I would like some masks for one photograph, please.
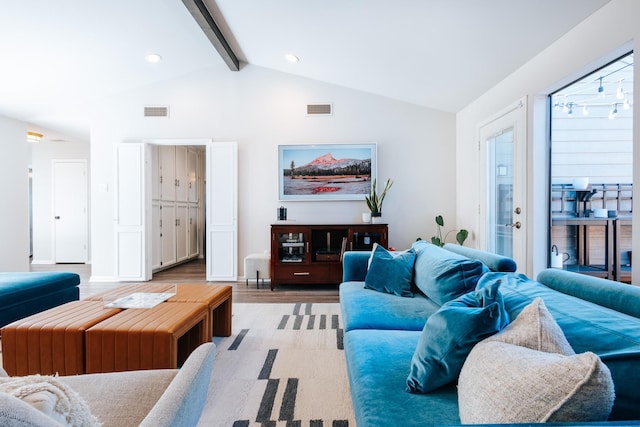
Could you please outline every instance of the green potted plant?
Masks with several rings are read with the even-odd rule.
[[[437,235],[431,237],[431,243],[441,247],[445,245],[446,239],[451,232],[456,232],[456,240],[459,245],[463,245],[464,241],[467,239],[469,232],[465,229],[455,230],[451,230],[445,234],[444,239],[442,236],[442,229],[444,226],[444,221],[443,216],[439,215],[435,217],[435,221],[437,225]],[[417,241],[422,240],[422,238],[418,236]]]
[[[468,231],[465,229],[455,230],[451,230],[445,234],[444,239],[442,236],[442,229],[444,226],[444,221],[442,215],[435,216],[435,221],[437,225],[437,236],[432,236],[431,241],[432,243],[441,247],[445,245],[446,239],[450,233],[457,231],[456,236],[456,240],[458,244],[462,245],[468,236]]]
[[[391,179],[387,179],[385,186],[382,192],[378,196],[377,189],[377,181],[378,180],[374,179],[370,195],[365,196],[365,200],[368,207],[371,213],[372,220],[373,224],[379,222],[382,214],[382,205],[385,197],[388,191],[391,187],[393,185],[393,181]]]

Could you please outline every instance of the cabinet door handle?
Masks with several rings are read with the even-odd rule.
[[[308,276],[311,274],[308,272],[294,272],[293,275],[296,276]]]
[[[307,240],[306,245],[306,253],[309,253],[309,243]]]

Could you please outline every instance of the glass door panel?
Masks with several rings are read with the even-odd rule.
[[[501,133],[490,137],[486,142],[488,146],[488,191],[488,228],[489,232],[487,242],[489,251],[509,257],[513,257],[513,213],[514,209],[513,202],[513,128],[508,128]]]

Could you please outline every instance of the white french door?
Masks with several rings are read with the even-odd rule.
[[[480,216],[480,244],[485,250],[513,258],[518,265],[518,271],[527,271],[527,262],[526,233],[527,229],[526,212],[526,100],[525,98],[481,126],[479,132],[480,168],[485,178],[480,180],[479,194],[481,195],[479,212]]]

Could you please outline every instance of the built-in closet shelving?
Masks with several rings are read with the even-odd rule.
[[[202,152],[195,148],[184,146],[160,146],[152,146],[152,240],[152,271],[158,271],[199,256],[201,252],[202,232],[201,222],[203,206],[201,190],[203,186],[202,178],[203,158]]]

